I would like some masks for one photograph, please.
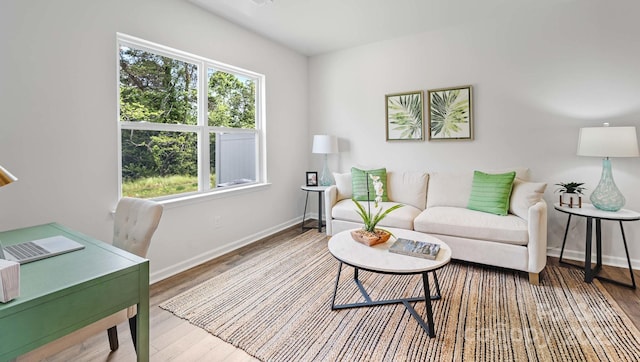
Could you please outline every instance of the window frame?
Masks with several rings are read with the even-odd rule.
[[[226,195],[230,192],[245,190],[268,185],[266,167],[265,94],[265,75],[192,54],[121,33],[117,33],[116,50],[116,81],[117,87],[116,106],[118,165],[118,198],[122,197],[122,130],[189,132],[197,133],[197,148],[198,190],[189,192],[155,197],[150,199],[162,202],[188,200],[205,196]],[[121,46],[130,47],[196,65],[198,69],[197,125],[144,122],[120,121],[120,50]],[[229,73],[255,81],[255,128],[233,128],[213,126],[208,125],[208,68]],[[210,133],[250,133],[256,136],[255,151],[255,168],[256,180],[248,183],[219,187],[210,187]]]

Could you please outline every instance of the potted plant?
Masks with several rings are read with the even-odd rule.
[[[584,183],[573,182],[561,183],[554,184],[560,187],[555,191],[560,193],[560,206],[567,206],[572,207],[577,206],[575,207],[581,208],[581,198],[585,187],[583,187]]]
[[[385,242],[390,238],[391,234],[389,231],[382,229],[376,228],[376,225],[391,212],[403,206],[400,204],[395,205],[384,211],[380,204],[382,202],[383,188],[383,184],[378,175],[369,175],[372,181],[376,196],[374,200],[374,210],[378,210],[374,215],[371,211],[371,204],[369,201],[366,210],[357,200],[352,199],[357,207],[357,211],[363,221],[364,225],[363,229],[353,230],[351,233],[353,239],[366,245],[370,246]],[[369,193],[369,185],[367,181],[367,196]]]

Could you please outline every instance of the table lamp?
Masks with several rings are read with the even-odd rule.
[[[324,166],[320,176],[319,184],[322,186],[328,186],[334,183],[333,177],[328,167],[327,158],[328,154],[338,152],[338,144],[336,136],[326,135],[314,135],[312,149],[312,153],[317,154],[324,154]]]
[[[0,245],[0,303],[6,303],[14,299],[20,295],[20,264],[14,261],[4,260],[4,255]],[[18,180],[17,178],[0,165],[0,187],[7,185]]]
[[[4,168],[0,165],[0,187],[7,185],[13,182],[17,181],[17,178]]]
[[[588,156],[603,157],[603,166],[601,178],[598,185],[593,191],[590,197],[591,203],[598,209],[606,211],[618,211],[625,205],[625,198],[617,187],[613,179],[610,157],[636,157],[640,156],[638,146],[636,131],[636,127],[609,127],[609,123],[604,123],[603,127],[589,127],[580,129],[578,145],[577,155],[582,156]]]

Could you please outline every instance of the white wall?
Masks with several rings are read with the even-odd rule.
[[[156,280],[234,247],[300,221],[304,198],[300,189],[309,160],[309,152],[290,152],[309,148],[307,114],[307,58],[294,52],[209,14],[184,0],[141,0],[93,1],[73,0],[47,1],[2,0],[0,6],[0,163],[20,178],[18,182],[0,190],[0,230],[56,221],[102,240],[110,240],[112,236],[112,214],[119,196],[117,192],[116,32],[121,32],[188,52],[266,74],[267,161],[270,186],[254,191],[188,204],[167,206],[149,252],[152,280]],[[214,227],[214,221],[218,216],[220,225]]]
[[[551,254],[559,254],[567,216],[553,210],[555,182],[585,181],[589,192],[595,188],[600,177],[601,159],[575,156],[579,127],[601,125],[604,120],[615,126],[640,126],[640,42],[636,25],[640,2],[630,0],[612,2],[588,0],[583,1],[536,2],[522,3],[521,13],[508,14],[496,9],[495,17],[471,23],[454,24],[449,28],[313,57],[309,62],[310,100],[310,133],[332,133],[340,138],[340,154],[329,156],[333,170],[348,171],[352,165],[385,166],[390,169],[438,171],[526,166],[530,168],[533,179],[549,183],[545,197],[549,205],[549,245]],[[418,90],[426,90],[469,84],[473,87],[475,141],[425,141],[385,142],[385,94]],[[627,199],[626,208],[640,211],[640,158],[613,160],[614,178]],[[605,223],[603,230],[605,262],[627,266],[618,224]],[[567,247],[573,257],[583,257],[585,223],[582,219],[571,228]],[[624,225],[630,251],[636,267],[640,267],[640,222],[629,222]],[[321,159],[312,159],[320,169]]]

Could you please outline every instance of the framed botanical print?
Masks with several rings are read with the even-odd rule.
[[[473,140],[472,101],[472,85],[448,88],[436,89],[428,91],[428,124],[429,140]]]
[[[405,93],[389,94],[385,96],[386,104],[386,140],[424,140],[423,111],[423,91],[414,91]]]

